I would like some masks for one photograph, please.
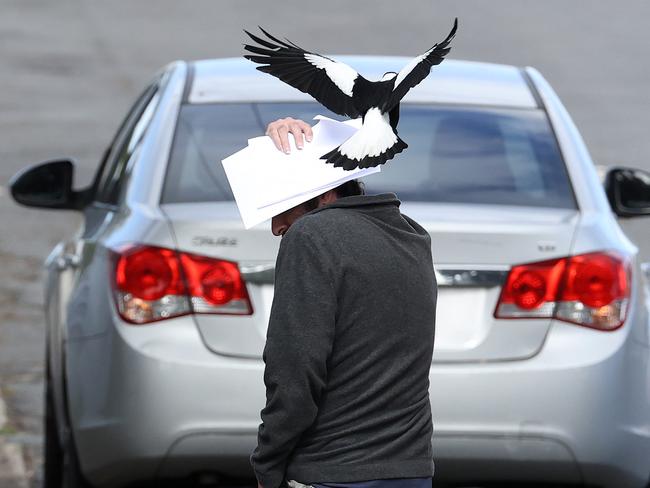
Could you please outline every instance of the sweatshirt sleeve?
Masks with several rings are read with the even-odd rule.
[[[276,266],[275,289],[263,357],[265,363],[264,380],[266,388],[266,405],[261,412],[262,421],[258,430],[258,445],[249,458],[258,480],[264,488],[278,488],[283,481],[288,460],[301,435],[315,420],[321,395],[327,381],[327,361],[333,345],[336,310],[336,294],[331,274],[331,262],[314,241],[321,239],[312,238],[294,223],[295,228],[290,229],[282,239]]]

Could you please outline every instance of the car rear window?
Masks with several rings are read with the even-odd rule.
[[[382,172],[363,179],[367,193],[395,192],[402,201],[499,204],[563,208],[577,208],[562,157],[545,113],[539,109],[522,109],[445,105],[403,104],[400,110],[399,135],[410,146],[382,168]],[[249,138],[264,134],[265,128],[270,121],[289,116],[309,121],[319,113],[341,120],[316,103],[221,103],[217,104],[186,104],[181,108],[161,202],[168,203],[234,200],[220,161],[245,146]]]

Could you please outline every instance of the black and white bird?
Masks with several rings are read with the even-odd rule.
[[[388,72],[378,81],[369,81],[348,65],[318,54],[307,51],[287,39],[283,42],[260,27],[267,40],[244,31],[257,45],[245,45],[245,49],[252,54],[245,54],[245,58],[260,64],[256,69],[270,74],[301,91],[309,94],[334,113],[352,118],[362,117],[363,125],[356,133],[337,148],[320,157],[333,165],[348,170],[376,166],[384,163],[405,149],[408,145],[397,136],[400,101],[408,91],[427,77],[432,67],[441,63],[450,50],[449,44],[455,35],[458,22],[456,17],[452,30],[444,41],[436,44],[426,52],[410,61],[399,73]]]

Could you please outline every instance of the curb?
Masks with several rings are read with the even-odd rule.
[[[19,488],[28,488],[27,473],[23,457],[22,448],[17,444],[8,442],[0,434],[0,486],[9,486]],[[0,431],[6,427],[7,423],[7,413],[6,404],[0,394]]]

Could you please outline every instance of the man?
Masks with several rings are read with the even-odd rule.
[[[275,293],[264,350],[266,401],[258,434],[258,445],[250,457],[260,488],[276,488],[288,481],[290,487],[312,486],[318,488],[430,488],[434,469],[431,440],[432,423],[428,389],[434,338],[437,289],[432,261],[430,236],[419,224],[399,212],[400,202],[394,194],[366,195],[354,180],[273,218],[272,232],[282,238],[276,265]],[[303,135],[309,140],[311,133],[307,123],[291,119],[282,119],[269,125],[267,133],[281,150],[288,149],[288,133],[292,133],[298,148],[303,147]]]

